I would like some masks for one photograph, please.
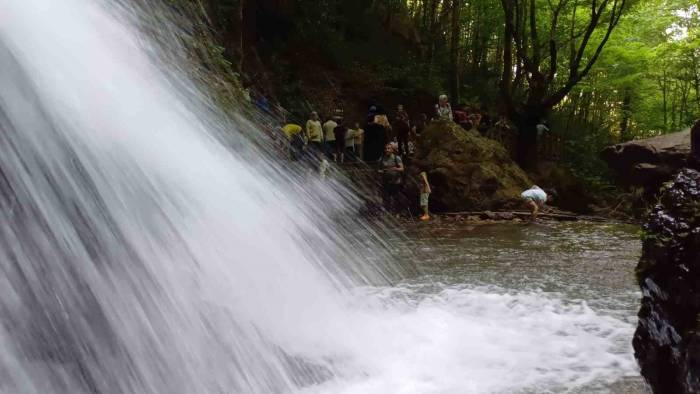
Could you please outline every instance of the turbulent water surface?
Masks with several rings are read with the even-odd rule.
[[[167,18],[169,8],[156,8],[156,2],[102,1],[76,0],[0,0],[0,345],[0,393],[522,393],[607,391],[623,378],[637,374],[629,349],[636,293],[630,278],[639,243],[626,229],[598,225],[520,226],[439,229],[439,223],[400,232],[391,226],[357,220],[358,203],[352,192],[334,182],[300,178],[265,151],[265,139],[252,122],[233,121],[217,111],[207,93],[189,79],[186,66],[177,64],[180,38],[188,29],[165,25],[156,46],[150,40],[159,28],[144,21],[143,12]]]
[[[434,223],[429,225],[410,226],[393,243],[398,254],[418,261],[423,273],[389,288],[369,289],[371,304],[365,306],[382,312],[383,316],[394,316],[395,333],[379,354],[385,369],[374,377],[362,379],[351,389],[333,388],[339,392],[517,393],[580,392],[642,393],[643,389],[632,354],[630,339],[635,327],[639,293],[633,278],[633,271],[640,252],[637,227],[621,225],[582,224],[443,225]]]

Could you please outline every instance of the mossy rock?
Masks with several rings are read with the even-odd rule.
[[[513,162],[505,148],[497,142],[482,136],[474,131],[466,131],[453,122],[437,121],[429,124],[419,138],[416,152],[413,159],[415,172],[426,171],[433,190],[431,197],[431,209],[438,211],[470,211],[493,210],[520,206],[520,193],[533,183],[519,166]]]

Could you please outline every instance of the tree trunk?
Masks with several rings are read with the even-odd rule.
[[[460,89],[459,66],[459,50],[461,26],[459,22],[460,10],[460,0],[453,0],[452,3],[451,37],[450,50],[450,93],[453,103],[457,106],[460,102]]]
[[[667,91],[666,74],[664,69],[662,76],[659,79],[659,83],[662,91],[663,105],[663,118],[664,130],[668,130],[668,120],[667,97]]]
[[[436,20],[437,12],[437,7],[440,0],[432,0],[430,9],[429,18],[428,41],[428,49],[427,53],[428,57],[428,69],[427,78],[430,79],[432,75],[432,71],[435,53],[435,49],[437,37],[437,26],[438,24]]]
[[[239,42],[238,49],[238,59],[237,68],[239,72],[243,71],[244,58],[245,54],[244,27],[244,14],[245,4],[246,0],[239,0],[239,4],[237,12],[239,26],[240,26],[239,34],[238,38]]]
[[[669,91],[671,98],[671,125],[670,130],[675,131],[677,128],[677,121],[676,123],[677,115],[677,102],[678,88],[677,83],[674,83]]]
[[[620,125],[620,142],[626,142],[632,139],[629,133],[629,125],[631,109],[631,93],[629,88],[625,88],[621,111],[622,113],[622,117]]]
[[[532,108],[524,110],[526,112],[517,114],[515,121],[518,131],[518,141],[516,155],[516,160],[520,167],[528,171],[535,171],[538,166],[538,143],[537,126],[542,116],[536,115],[543,112],[543,108]]]
[[[695,58],[693,62],[695,71],[694,72],[694,80],[695,96],[697,107],[698,113],[700,113],[700,63],[699,65],[697,61]]]
[[[507,22],[504,26],[503,45],[503,58],[502,56],[503,66],[500,82],[500,97],[501,113],[510,115],[512,111],[512,99],[511,94],[512,90],[513,68],[513,24],[514,12],[512,4],[506,0],[502,0],[505,17]]]

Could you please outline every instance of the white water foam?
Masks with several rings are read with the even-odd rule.
[[[633,329],[631,325],[618,319],[597,314],[583,302],[568,303],[546,294],[509,292],[496,288],[448,288],[437,294],[424,294],[411,287],[401,288],[366,289],[359,293],[349,313],[361,323],[353,328],[360,341],[353,344],[355,354],[346,357],[339,378],[320,386],[308,389],[308,393],[477,393],[564,392],[585,387],[587,392],[605,392],[607,385],[624,376],[634,376],[636,369],[629,342]]]

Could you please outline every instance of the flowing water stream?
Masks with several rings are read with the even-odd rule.
[[[163,48],[177,52],[177,28],[170,31],[174,39],[152,44],[130,2],[75,0],[0,0],[0,345],[0,393],[522,393],[610,391],[613,383],[637,374],[630,348],[636,293],[631,274],[639,246],[633,230],[600,225],[513,226],[469,228],[408,227],[403,230],[354,218],[358,203],[351,192],[335,183],[298,179],[247,139],[261,134],[253,124],[227,122]]]

